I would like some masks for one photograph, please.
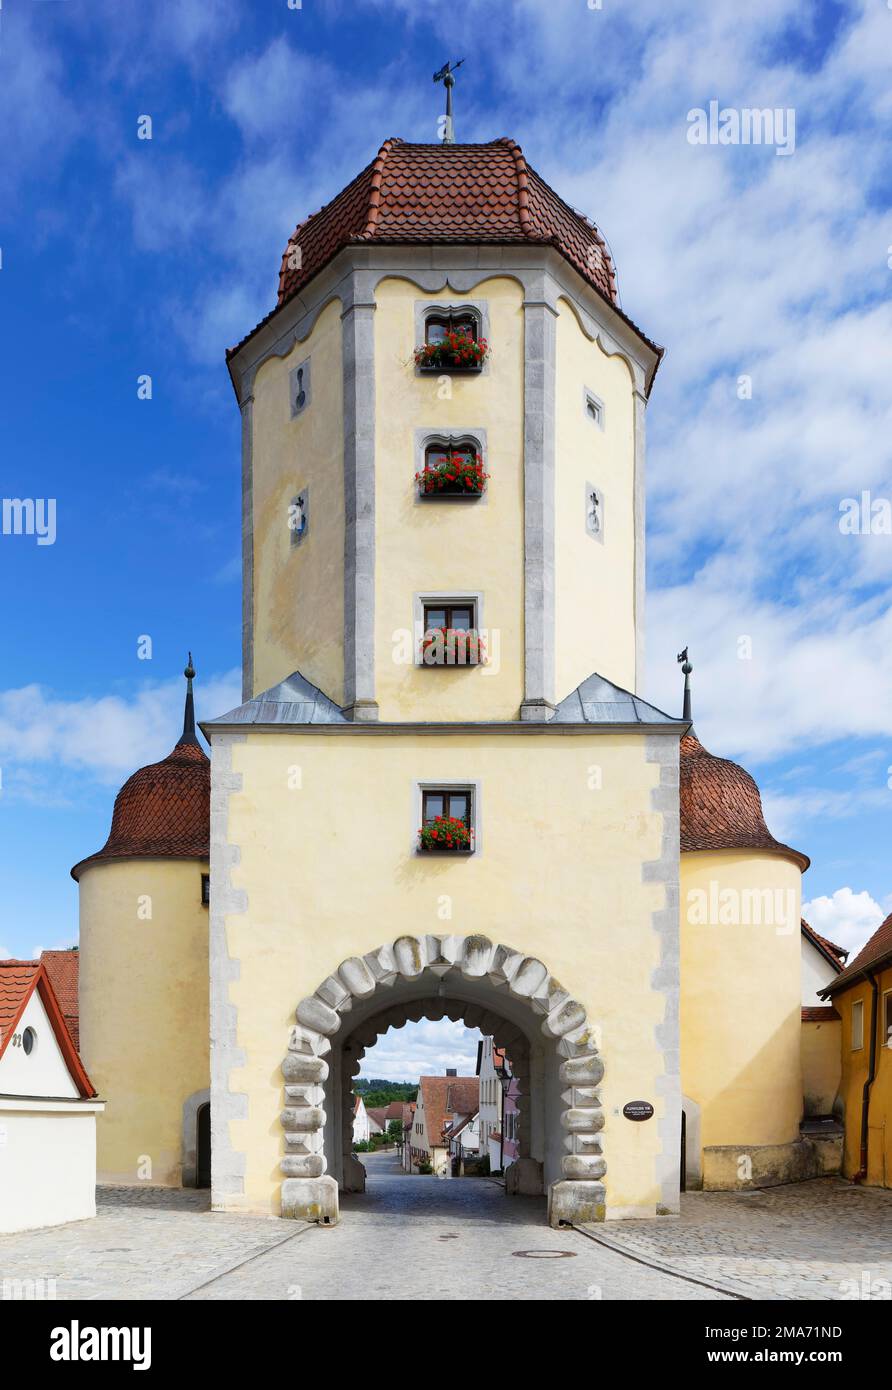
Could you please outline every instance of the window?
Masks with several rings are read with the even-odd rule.
[[[886,1047],[892,1048],[892,991],[886,991],[883,996],[883,1008],[882,1012],[883,1026],[883,1036],[882,1041]]]
[[[473,305],[429,305],[422,310],[421,321],[416,310],[416,327],[421,333],[414,354],[416,368],[422,372],[479,372],[488,354],[488,345],[481,312]]]
[[[474,788],[466,786],[426,786],[421,788],[421,824],[418,847],[421,852],[458,853],[472,853],[475,847],[474,810]]]
[[[34,1049],[36,1044],[36,1032],[31,1026],[25,1028],[22,1037],[22,1047],[26,1055],[30,1055]]]
[[[478,603],[474,600],[431,600],[422,601],[422,632],[420,658],[423,665],[435,666],[471,666],[483,663],[486,658],[485,640],[478,628]]]
[[[603,401],[593,392],[587,388],[584,388],[583,400],[586,417],[600,428],[604,430],[605,409]]]
[[[201,874],[201,904],[204,906],[209,906],[210,898],[210,875],[206,873]]]
[[[441,344],[449,332],[459,332],[470,336],[475,343],[479,338],[479,328],[477,315],[470,311],[460,311],[456,312],[433,313],[425,318],[425,344]]]
[[[864,1030],[863,1026],[864,1004],[860,1000],[854,1002],[852,1006],[851,1025],[851,1050],[857,1050],[863,1048],[863,1036]]]

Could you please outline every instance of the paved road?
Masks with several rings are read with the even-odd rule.
[[[484,1179],[442,1179],[403,1175],[390,1155],[370,1155],[367,1194],[343,1198],[341,1224],[332,1228],[306,1227],[269,1219],[208,1212],[206,1194],[140,1189],[101,1189],[98,1218],[59,1228],[0,1237],[0,1280],[54,1279],[56,1298],[331,1300],[478,1300],[705,1299],[722,1297],[691,1282],[649,1268],[571,1231],[552,1231],[544,1224],[544,1200],[506,1197],[500,1185]],[[15,1285],[7,1285],[6,1298],[16,1297]]]
[[[500,1185],[483,1179],[446,1179],[404,1175],[390,1155],[370,1155],[366,1161],[369,1175],[366,1194],[342,1198],[343,1221],[335,1228],[315,1228],[190,1296],[205,1299],[265,1299],[486,1300],[686,1299],[719,1298],[704,1288],[648,1269],[573,1232],[551,1231],[544,1223],[544,1200],[506,1197]]]

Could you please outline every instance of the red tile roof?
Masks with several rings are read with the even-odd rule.
[[[67,1026],[75,1045],[79,1050],[79,994],[78,990],[79,970],[79,952],[76,948],[69,950],[43,950],[40,960],[45,967]]]
[[[127,780],[115,800],[110,833],[104,848],[72,867],[71,876],[77,880],[84,867],[101,861],[119,858],[150,857],[207,859],[209,855],[210,763],[197,741],[182,739],[167,757],[158,763],[141,768]]]
[[[801,1022],[827,1022],[839,1020],[840,1016],[833,1005],[825,1006],[801,1006]]]
[[[832,965],[839,971],[843,969],[848,952],[843,948],[833,943],[816,932],[803,918],[801,924],[802,932],[828,961]]]
[[[1,1060],[33,993],[37,989],[70,1074],[83,1097],[92,1098],[96,1093],[81,1061],[52,986],[47,968],[41,961],[0,960],[0,1058]]]
[[[618,306],[616,278],[612,257],[598,228],[584,215],[572,208],[528,165],[520,146],[507,137],[483,144],[415,144],[392,138],[384,141],[375,158],[332,201],[298,225],[282,255],[277,308],[299,293],[344,247],[353,244],[430,244],[551,245],[591,285],[660,357],[663,351],[647,339]],[[261,324],[227,354],[231,358]]]
[[[892,965],[892,913],[884,921],[862,949],[848,965],[824,990],[820,991],[821,995],[833,994],[863,975],[866,970],[876,967]]]
[[[781,854],[794,859],[804,873],[810,862],[804,854],[776,840],[769,831],[765,822],[759,790],[753,778],[737,764],[711,755],[690,732],[682,738],[680,748],[680,847],[682,851],[737,849],[750,849]]]
[[[479,1107],[479,1077],[421,1076],[419,1084],[419,1094],[424,1108],[427,1138],[430,1147],[442,1146],[444,1125],[451,1121],[453,1113],[467,1115],[475,1113]]]

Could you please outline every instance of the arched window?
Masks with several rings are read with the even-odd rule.
[[[482,330],[482,321],[478,311],[471,307],[434,306],[425,312],[423,320],[423,339],[415,349],[415,362],[418,369],[424,372],[479,372],[488,354],[488,344]]]
[[[484,493],[489,475],[485,470],[485,464],[480,441],[470,435],[458,437],[449,435],[431,438],[425,445],[423,455],[423,469],[415,475],[420,495],[428,497],[442,495],[478,497]]]

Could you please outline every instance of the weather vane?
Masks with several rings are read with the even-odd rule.
[[[443,81],[446,91],[446,111],[442,143],[447,144],[455,144],[453,118],[452,90],[455,84],[455,71],[466,61],[462,59],[453,64],[447,63],[437,72],[433,76],[433,82]]]
[[[694,669],[689,658],[688,647],[685,647],[682,652],[677,655],[677,661],[680,665],[685,678],[684,689],[684,697],[683,720],[690,722],[692,717],[690,675]]]

